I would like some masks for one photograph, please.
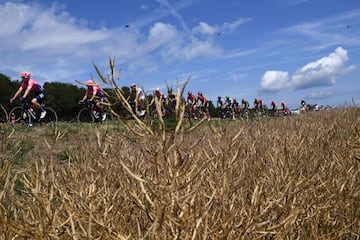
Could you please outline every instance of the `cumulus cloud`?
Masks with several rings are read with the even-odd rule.
[[[309,63],[300,69],[296,71],[292,77],[290,84],[292,88],[297,89],[307,88],[311,87],[320,86],[325,86],[332,85],[336,83],[336,79],[341,73],[348,71],[344,66],[345,62],[349,59],[348,56],[347,51],[341,47],[338,47],[335,51],[327,56],[320,59],[314,62]]]
[[[289,76],[288,72],[282,71],[267,71],[263,76],[261,80],[261,89],[265,91],[278,91],[288,87]]]
[[[323,86],[329,86],[335,84],[337,79],[340,75],[348,73],[353,70],[356,66],[345,67],[344,65],[349,59],[347,51],[341,47],[338,47],[331,53],[329,55],[318,60],[307,64],[298,70],[289,78],[288,72],[278,71],[267,71],[263,76],[261,80],[261,89],[264,91],[278,91],[287,89],[292,90],[309,88]]]

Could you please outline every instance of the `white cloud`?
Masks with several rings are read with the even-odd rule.
[[[109,37],[106,31],[100,30],[90,30],[82,27],[76,22],[74,18],[70,17],[67,12],[57,12],[55,8],[43,9],[38,5],[29,6],[31,5],[10,3],[6,3],[0,6],[0,18],[2,23],[0,27],[0,36],[3,42],[7,43],[7,47],[12,47],[24,50],[40,49],[50,47],[53,51],[61,46],[61,51],[70,48],[69,51],[76,49],[79,45],[89,43],[101,41]]]
[[[172,25],[168,24],[160,23],[162,22],[158,22],[150,29],[148,39],[149,44],[153,46],[159,46],[168,43],[168,42],[176,37],[177,33],[176,29]]]
[[[190,43],[185,45],[181,51],[182,51],[182,55],[188,60],[196,58],[202,56],[219,56],[222,52],[223,51],[219,48],[214,47],[212,43],[207,41],[201,41],[197,39],[193,39]]]
[[[210,24],[208,24],[204,22],[200,22],[194,29],[194,32],[197,32],[201,34],[208,35],[212,35],[216,33],[217,32],[218,32],[217,28],[209,25]]]
[[[60,6],[55,4],[48,8],[38,4],[6,3],[0,4],[0,31],[1,45],[0,52],[3,56],[0,60],[0,70],[19,72],[25,68],[45,81],[56,81],[60,79],[74,78],[74,73],[78,75],[82,72],[88,75],[93,68],[91,62],[93,61],[98,64],[110,56],[119,59],[120,63],[125,63],[133,73],[140,72],[134,68],[138,67],[143,72],[157,71],[163,62],[167,63],[178,60],[187,61],[200,57],[217,56],[223,51],[214,45],[209,39],[199,39],[186,32],[179,32],[173,24],[157,22],[146,32],[133,26],[129,29],[119,28],[89,28],[86,20],[74,18]],[[180,17],[173,7],[172,15]],[[153,63],[146,64],[143,59]],[[202,31],[206,31],[205,23]],[[55,78],[46,76],[57,76]],[[209,26],[208,31],[213,27]]]
[[[288,72],[280,71],[267,71],[263,76],[261,80],[261,89],[264,91],[278,91],[287,89],[290,90],[310,88],[314,87],[323,86],[329,86],[335,84],[338,77],[343,74],[346,74],[355,69],[355,66],[345,67],[345,63],[349,58],[346,50],[341,47],[337,47],[335,51],[329,54],[329,55],[318,60],[307,64],[298,70],[289,78]]]
[[[336,78],[341,74],[347,70],[344,67],[345,62],[349,59],[348,56],[347,51],[341,47],[338,47],[335,51],[327,56],[320,59],[314,62],[311,62],[295,72],[291,79],[290,84],[293,89],[299,89],[317,86],[325,86],[332,85],[336,83]]]
[[[235,30],[240,26],[243,24],[252,20],[251,18],[238,18],[238,19],[232,22],[225,22],[222,27],[222,29],[231,31],[231,32]]]
[[[266,71],[261,80],[261,89],[265,91],[278,91],[284,89],[286,89],[288,86],[289,77],[288,72],[282,71]]]
[[[232,22],[226,22],[221,25],[218,25],[212,26],[205,22],[201,22],[195,27],[193,31],[200,34],[209,36],[217,34],[224,34],[227,32],[234,32],[238,27],[247,22],[251,21],[251,19],[249,18],[238,18],[238,19]]]
[[[307,98],[316,100],[321,99],[325,99],[332,96],[337,93],[338,93],[338,92],[332,89],[328,89],[330,90],[321,90],[313,92],[311,92]]]

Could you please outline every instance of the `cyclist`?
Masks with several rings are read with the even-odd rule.
[[[135,83],[132,83],[130,86],[130,91],[127,101],[133,101],[135,104],[135,110],[136,114],[140,117],[145,115],[146,111],[145,110],[145,94],[143,90],[141,88],[137,87]]]
[[[225,117],[224,112],[224,106],[225,108],[224,102],[221,96],[218,96],[217,101],[217,107],[219,115],[219,116],[221,119]]]
[[[244,98],[243,97],[241,102],[242,104],[242,117],[248,117],[249,111],[249,102]]]
[[[254,103],[254,107],[256,111],[262,115],[265,115],[264,104],[263,105],[263,100],[259,98],[260,99],[255,98]]]
[[[11,104],[21,93],[25,89],[24,95],[20,97],[20,100],[24,103],[22,104],[26,104],[26,98],[29,94],[32,91],[35,95],[35,96],[31,101],[32,104],[35,108],[40,110],[40,119],[43,119],[46,115],[46,110],[43,108],[42,103],[45,99],[46,98],[46,94],[44,88],[36,81],[32,79],[31,80],[31,76],[30,72],[22,72],[21,75],[22,82],[21,85],[15,94],[10,100]]]
[[[281,103],[281,110],[283,111],[284,115],[287,115],[289,112],[290,114],[290,112],[287,107],[285,102],[283,100]]]
[[[210,120],[209,103],[206,98],[201,91],[198,92],[197,101],[201,103],[200,107],[203,109],[205,109],[205,113],[208,121],[210,121]]]
[[[305,112],[307,107],[306,104],[306,102],[303,98],[301,101],[300,110],[301,112]]]
[[[94,112],[95,117],[98,118],[101,116],[101,120],[104,121],[106,120],[106,113],[105,113],[101,103],[106,101],[105,100],[105,96],[104,92],[100,89],[99,85],[93,80],[87,80],[86,83],[87,89],[85,93],[83,98],[78,102],[83,103],[88,99],[90,109]]]
[[[165,99],[164,95],[160,90],[159,88],[156,88],[154,91],[152,99],[149,105],[150,106],[152,106],[155,102],[155,98],[157,98],[159,102],[160,102],[162,115],[164,116],[166,113],[164,106],[164,103]]]
[[[270,106],[271,104],[271,109],[274,115],[277,113],[277,105],[275,101],[273,100],[272,99]]]
[[[229,117],[233,115],[232,104],[232,100],[229,96],[225,96],[224,109],[224,118]]]
[[[176,94],[174,93],[172,88],[170,87],[168,87],[167,91],[167,95],[165,101],[166,108],[169,112],[170,113],[174,112],[176,107]]]
[[[254,100],[254,108],[256,112],[259,108],[259,101],[256,97]]]
[[[239,103],[235,97],[232,101],[231,105],[232,113],[232,119],[235,120],[238,116],[240,112],[240,107]]]
[[[195,114],[196,110],[197,98],[192,92],[193,91],[188,91],[187,102],[189,106],[189,118],[194,117],[192,118],[197,119],[196,115]]]
[[[13,127],[14,129],[15,125],[16,118],[14,113],[12,113],[10,117],[10,125],[12,129]]]

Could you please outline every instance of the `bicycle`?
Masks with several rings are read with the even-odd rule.
[[[35,124],[43,125],[52,127],[56,125],[58,120],[57,114],[56,114],[55,110],[50,107],[45,106],[45,104],[41,104],[44,109],[46,112],[46,114],[44,118],[40,118],[40,110],[35,110],[32,106],[25,102],[24,102],[22,106],[17,106],[11,109],[9,113],[9,118],[8,120],[13,127],[17,125],[21,125],[27,127],[31,127]]]
[[[106,115],[105,120],[103,120],[101,115],[98,111],[94,110],[92,110],[91,105],[92,104],[88,102],[80,103],[78,104],[82,107],[81,108],[78,113],[77,118],[78,123],[94,123],[98,122],[99,123],[103,123],[107,121],[112,119],[112,115],[110,111],[105,107],[103,107],[104,111],[104,112]]]

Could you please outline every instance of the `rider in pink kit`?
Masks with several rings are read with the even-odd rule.
[[[100,112],[101,118],[101,120],[104,121],[106,120],[106,114],[101,104],[103,102],[105,102],[105,95],[104,93],[98,85],[92,80],[87,80],[85,84],[87,85],[87,89],[84,96],[79,102],[82,103],[86,101],[87,100],[89,100],[91,105],[91,110],[96,110],[99,114]],[[100,117],[100,116],[95,116],[96,118]]]
[[[34,92],[35,96],[31,101],[31,102],[35,108],[40,109],[41,114],[40,115],[40,119],[44,118],[46,114],[46,112],[44,108],[43,108],[41,104],[45,99],[46,96],[45,91],[41,85],[39,84],[34,80],[30,78],[31,76],[30,72],[23,72],[21,73],[22,83],[21,85],[15,94],[10,100],[10,102],[13,102],[22,92],[25,89],[24,95],[19,99],[24,103],[26,103],[26,97],[29,95],[30,91]]]

